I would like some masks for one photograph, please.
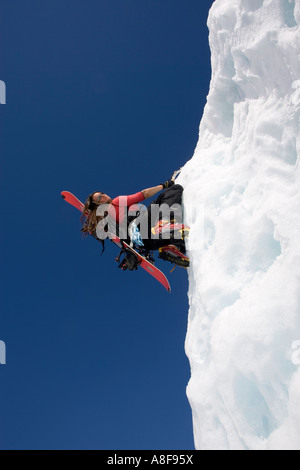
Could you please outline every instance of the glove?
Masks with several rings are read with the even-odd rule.
[[[162,184],[163,188],[164,189],[168,188],[174,185],[175,184],[173,180],[171,179],[168,180],[164,183]]]

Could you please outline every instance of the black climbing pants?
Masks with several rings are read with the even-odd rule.
[[[169,188],[165,189],[148,207],[141,219],[140,223],[138,224],[144,244],[145,249],[150,250],[155,250],[162,246],[172,243],[176,245],[182,250],[184,247],[182,241],[172,239],[172,232],[169,238],[166,239],[152,233],[151,228],[160,220],[166,220],[170,221],[174,219],[179,223],[183,223],[182,204],[182,199],[183,187],[177,183]]]

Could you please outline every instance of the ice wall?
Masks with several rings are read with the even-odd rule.
[[[300,0],[216,0],[211,9],[208,21],[212,68],[210,89],[200,128],[199,141],[193,157],[185,166],[178,180],[185,187],[184,200],[186,222],[191,226],[189,246],[191,262],[189,273],[189,314],[186,350],[191,366],[191,378],[186,391],[192,408],[195,444],[197,449],[300,449],[300,165]]]

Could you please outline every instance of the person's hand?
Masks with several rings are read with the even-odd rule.
[[[168,188],[174,185],[174,181],[171,179],[168,180],[164,183],[162,184],[163,188],[164,189]]]

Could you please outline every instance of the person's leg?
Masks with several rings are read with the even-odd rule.
[[[151,231],[152,226],[154,226],[156,222],[166,217],[166,218],[171,220],[175,218],[178,223],[183,223],[182,206],[181,207],[182,200],[183,186],[176,184],[166,189],[149,205],[144,216],[147,220],[144,219],[144,225],[142,219],[139,225],[145,248],[149,250],[156,250],[163,246],[171,243],[175,244],[179,244],[183,250],[184,244],[181,240],[175,240],[171,237],[166,239],[160,238],[156,236],[155,238]],[[163,205],[167,206],[164,212]]]
[[[164,204],[166,209],[165,217],[170,218],[171,220],[175,218],[179,223],[182,223],[182,199],[183,187],[177,184],[166,189],[149,205],[148,209],[148,219],[151,226],[155,225],[157,221],[164,218]],[[168,208],[172,208],[175,209],[170,212]]]
[[[174,204],[180,204],[181,206],[182,198],[183,188],[180,184],[175,184],[169,188],[165,189],[156,199],[153,203],[151,203],[148,209],[148,211],[152,204],[166,204],[170,206],[170,207]]]

